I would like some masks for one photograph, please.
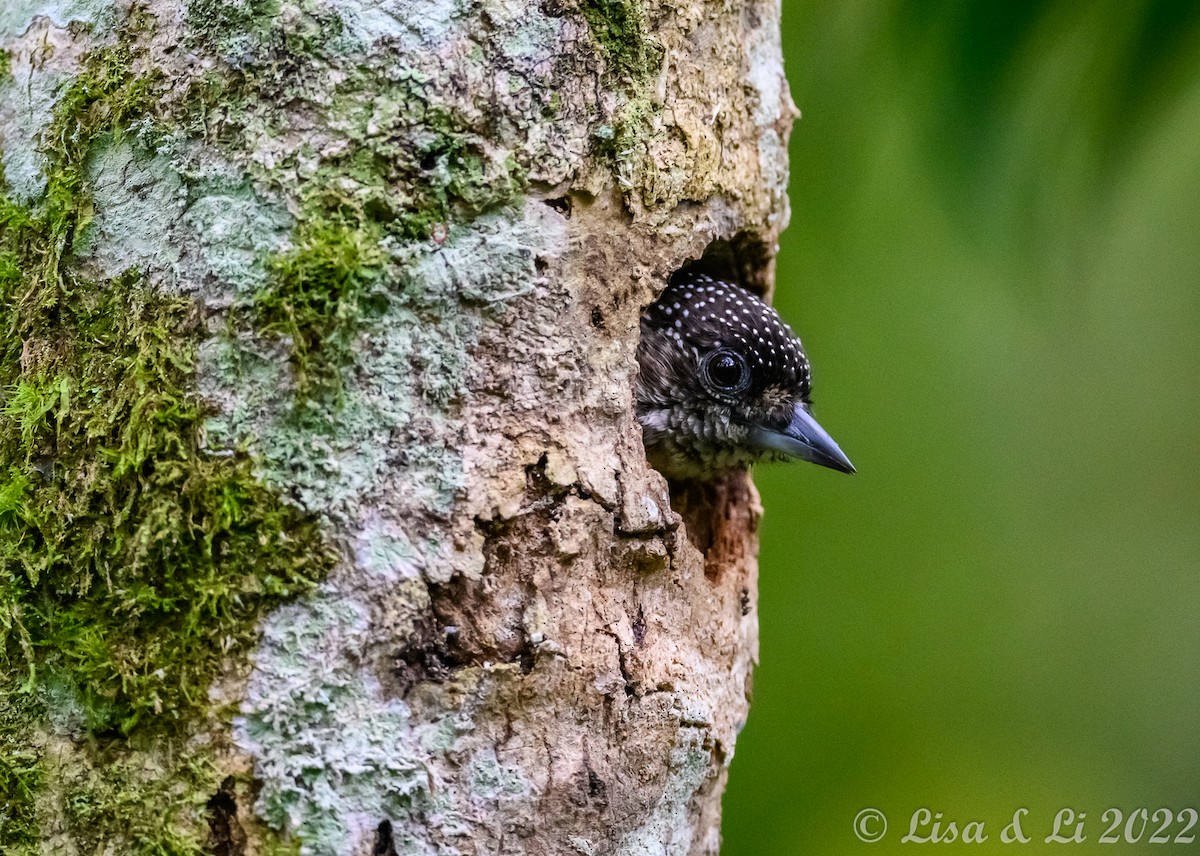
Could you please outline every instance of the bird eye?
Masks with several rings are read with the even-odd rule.
[[[744,358],[736,352],[727,350],[719,350],[708,356],[704,364],[704,373],[710,384],[721,392],[736,393],[743,391],[749,384],[750,376],[749,368]]]

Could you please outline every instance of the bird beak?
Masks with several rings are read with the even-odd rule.
[[[777,452],[846,473],[854,473],[855,469],[847,457],[832,438],[816,421],[803,404],[797,404],[789,424],[780,432],[757,426],[751,430],[750,439],[762,449]]]

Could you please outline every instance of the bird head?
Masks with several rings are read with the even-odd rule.
[[[643,315],[638,352],[637,411],[650,463],[670,478],[707,479],[723,471],[768,458],[798,458],[844,472],[855,472],[848,458],[810,414],[811,370],[799,339],[774,310],[741,286],[694,274],[673,283]]]

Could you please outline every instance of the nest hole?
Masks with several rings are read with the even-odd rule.
[[[748,474],[741,470],[734,470],[707,482],[668,480],[672,509],[682,518],[688,541],[705,556],[705,576],[714,583],[720,580],[725,570],[740,567],[750,558],[746,549],[746,534],[756,532],[758,519]]]
[[[728,239],[716,239],[709,244],[698,259],[687,260],[671,278],[672,284],[690,275],[701,274],[737,284],[761,297],[769,293],[773,271],[774,246],[767,244],[757,232],[743,231]]]
[[[732,471],[705,481],[680,481],[668,479],[672,509],[683,518],[688,539],[705,557],[705,571],[708,578],[716,582],[724,569],[738,566],[749,558],[745,554],[745,533],[758,527],[752,489],[746,472]],[[731,237],[713,240],[698,258],[686,261],[671,277],[672,284],[696,273],[735,283],[763,298],[769,293],[773,282],[775,245],[767,243],[758,232],[746,230]]]

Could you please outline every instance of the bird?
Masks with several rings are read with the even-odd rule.
[[[811,368],[800,340],[775,310],[742,286],[702,274],[687,274],[671,282],[656,301],[642,312],[637,352],[636,411],[649,463],[670,480],[707,481],[736,468],[746,468],[760,460],[800,459],[846,473],[856,472],[848,457],[811,415]]]

